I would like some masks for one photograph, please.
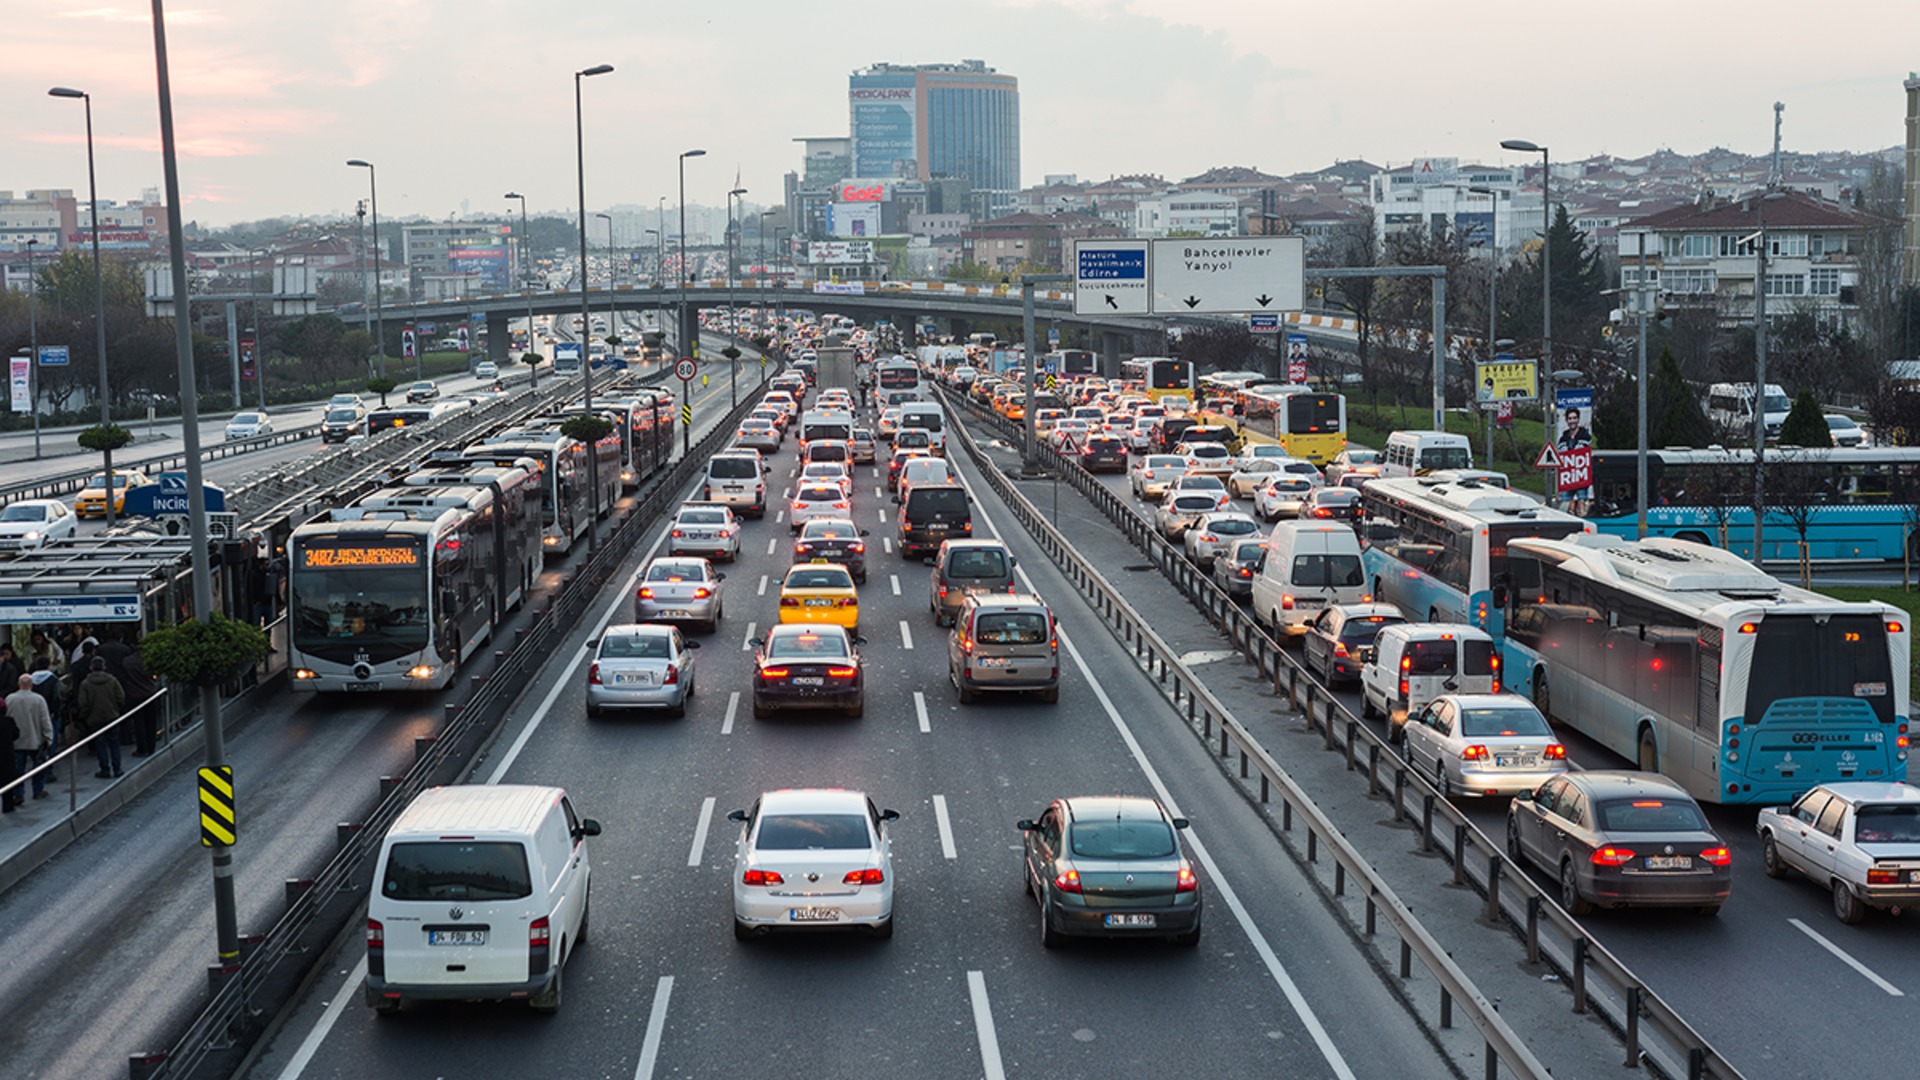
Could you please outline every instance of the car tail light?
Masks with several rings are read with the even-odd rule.
[[[1218,543],[1218,538],[1215,534],[1200,534],[1197,538],[1198,542],[1209,543]]]
[[[1325,508],[1315,508],[1313,516],[1317,518],[1326,518],[1332,516],[1330,512]]]
[[[829,676],[837,678],[851,678],[855,676],[857,672],[857,668],[852,666],[844,666],[840,667],[830,667],[828,671]]]
[[[1618,867],[1624,865],[1635,858],[1635,852],[1629,849],[1608,845],[1596,849],[1589,860],[1595,865]]]
[[[790,673],[789,668],[779,667],[770,667],[760,669],[759,674],[762,678],[786,678]]]
[[[801,541],[795,543],[795,550],[796,554],[808,554],[812,548],[811,542]]]
[[[784,884],[784,879],[778,872],[758,869],[748,869],[743,873],[742,884],[753,886],[768,886]]]
[[[1410,697],[1410,683],[1408,679],[1404,677],[1399,681],[1399,695],[1402,702],[1407,702]]]
[[[529,946],[537,948],[550,946],[550,919],[544,916],[534,919],[529,925]]]
[[[863,543],[854,543],[850,545],[850,550],[855,553],[864,553],[866,545]]]
[[[878,885],[884,883],[884,872],[876,867],[860,870],[850,871],[843,878],[843,884],[854,885]]]
[[[678,539],[684,535],[680,529],[673,529],[671,532],[671,536]]]
[[[1731,853],[1727,847],[1721,846],[1701,850],[1700,857],[1712,865],[1717,866],[1728,866],[1731,861]]]
[[[652,599],[654,596],[654,590],[650,587],[644,587],[639,590],[638,595],[640,599]]]
[[[1078,894],[1083,892],[1077,870],[1067,870],[1057,876],[1054,882],[1054,886],[1061,891]]]
[[[849,509],[849,504],[847,501],[843,500],[842,501],[838,501],[833,504],[836,509]]]
[[[799,500],[795,500],[792,505],[792,509],[797,513],[805,508],[805,503]]]
[[[696,599],[704,599],[709,597],[713,594],[709,588],[702,587],[696,589],[693,594]]]
[[[589,684],[594,685],[601,685],[602,681],[597,661],[590,664],[588,679]]]
[[[678,666],[676,664],[668,663],[662,685],[677,685],[679,676]]]
[[[1295,598],[1289,594],[1283,594],[1281,601],[1281,606],[1283,610],[1293,610],[1295,607]]]
[[[1548,744],[1543,751],[1543,755],[1546,759],[1553,760],[1565,760],[1567,756],[1565,745],[1557,744]]]
[[[1183,865],[1179,869],[1175,890],[1176,894],[1197,891],[1197,879],[1189,866]]]
[[[1489,749],[1485,745],[1474,744],[1463,747],[1460,751],[1460,755],[1463,761],[1485,761],[1490,759]]]
[[[792,597],[782,597],[779,602],[780,607],[797,607],[801,606],[799,599]]]
[[[384,949],[384,930],[383,925],[380,921],[369,918],[366,922],[366,948],[371,949]]]

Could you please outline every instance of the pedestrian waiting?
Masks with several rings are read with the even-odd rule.
[[[17,691],[8,695],[5,702],[7,714],[18,726],[19,732],[13,743],[17,775],[23,775],[42,761],[54,738],[51,713],[44,698],[34,691],[32,676],[22,674],[17,678]],[[44,774],[36,774],[32,781],[33,799],[46,798]]]
[[[75,691],[72,715],[78,736],[83,739],[101,732],[121,716],[125,708],[126,697],[123,687],[107,670],[105,660],[96,657],[90,661],[88,673]],[[93,744],[99,766],[96,776],[100,778],[116,778],[122,775],[121,746],[117,732],[94,739]]]

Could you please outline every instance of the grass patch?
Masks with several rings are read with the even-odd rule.
[[[1899,608],[1907,613],[1909,627],[1914,625],[1915,620],[1920,620],[1920,594],[1894,585],[1883,587],[1828,586],[1816,588],[1818,592],[1842,601],[1851,602],[1882,601]],[[1911,680],[1910,686],[1920,687],[1920,661],[1920,652],[1909,657]]]
[[[1514,488],[1542,495],[1545,489],[1544,474],[1533,467],[1541,448],[1546,443],[1544,424],[1538,420],[1516,417],[1512,430],[1494,432],[1494,459],[1485,463],[1485,430],[1481,417],[1449,409],[1445,416],[1448,432],[1468,436],[1472,441],[1476,463],[1480,467],[1506,473]],[[1347,406],[1348,434],[1351,441],[1377,449],[1385,446],[1388,435],[1397,430],[1426,430],[1431,423],[1430,406],[1359,404],[1350,397]]]

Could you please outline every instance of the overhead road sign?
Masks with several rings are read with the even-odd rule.
[[[1079,315],[1144,315],[1150,312],[1150,267],[1151,251],[1147,240],[1093,240],[1076,242],[1074,252],[1074,312]]]
[[[1304,309],[1305,238],[1287,237],[1236,237],[1216,239],[1169,239],[1152,241],[1151,278],[1151,315],[1205,314],[1229,314],[1266,311],[1295,311]]]
[[[70,351],[67,345],[44,345],[39,347],[39,361],[41,366],[70,366]]]
[[[1278,312],[1254,313],[1248,316],[1248,329],[1251,334],[1278,334],[1280,330],[1280,316]]]
[[[91,594],[77,593],[67,595],[0,598],[0,625],[41,625],[52,623],[87,622],[132,622],[141,619],[141,599],[136,594]]]

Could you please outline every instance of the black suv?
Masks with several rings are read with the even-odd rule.
[[[899,510],[897,543],[903,557],[918,558],[935,551],[947,539],[966,539],[972,536],[971,508],[965,489],[957,484],[914,485]]]

